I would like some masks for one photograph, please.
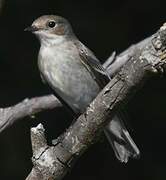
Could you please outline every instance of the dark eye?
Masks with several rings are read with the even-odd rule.
[[[54,28],[56,24],[55,21],[50,21],[49,20],[48,25],[50,28]]]

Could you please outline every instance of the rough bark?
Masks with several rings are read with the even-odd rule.
[[[74,163],[82,153],[84,153],[87,149],[94,141],[96,137],[111,117],[132,98],[136,91],[138,91],[146,81],[149,78],[153,76],[163,72],[166,67],[166,25],[163,25],[158,32],[145,42],[140,47],[135,49],[134,52],[132,51],[130,58],[110,82],[99,94],[96,98],[90,105],[85,113],[80,116],[75,123],[71,125],[63,135],[59,138],[54,146],[48,146],[45,139],[44,134],[44,128],[40,124],[36,128],[32,128],[31,133],[33,152],[33,158],[32,158],[34,166],[32,170],[27,179],[29,180],[34,179],[36,180],[41,179],[45,180],[48,179],[54,179],[58,180],[63,178],[67,172],[71,169]],[[126,51],[129,55],[131,49]]]

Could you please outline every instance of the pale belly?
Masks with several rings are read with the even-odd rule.
[[[98,85],[94,80],[88,71],[79,59],[75,59],[77,58],[75,57],[80,58],[79,55],[75,54],[74,57],[69,55],[69,54],[65,52],[62,56],[49,53],[49,56],[45,57],[46,56],[39,56],[39,68],[42,75],[47,82],[52,88],[55,92],[59,96],[75,111],[78,112],[78,109],[80,112],[84,112],[86,108],[90,103],[96,96],[99,93],[100,89]]]

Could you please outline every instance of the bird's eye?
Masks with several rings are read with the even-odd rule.
[[[55,21],[50,21],[49,20],[48,25],[50,28],[54,28],[56,24]]]

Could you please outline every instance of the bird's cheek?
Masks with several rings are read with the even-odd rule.
[[[65,28],[62,26],[57,26],[55,29],[56,34],[59,35],[64,35],[65,33]]]

